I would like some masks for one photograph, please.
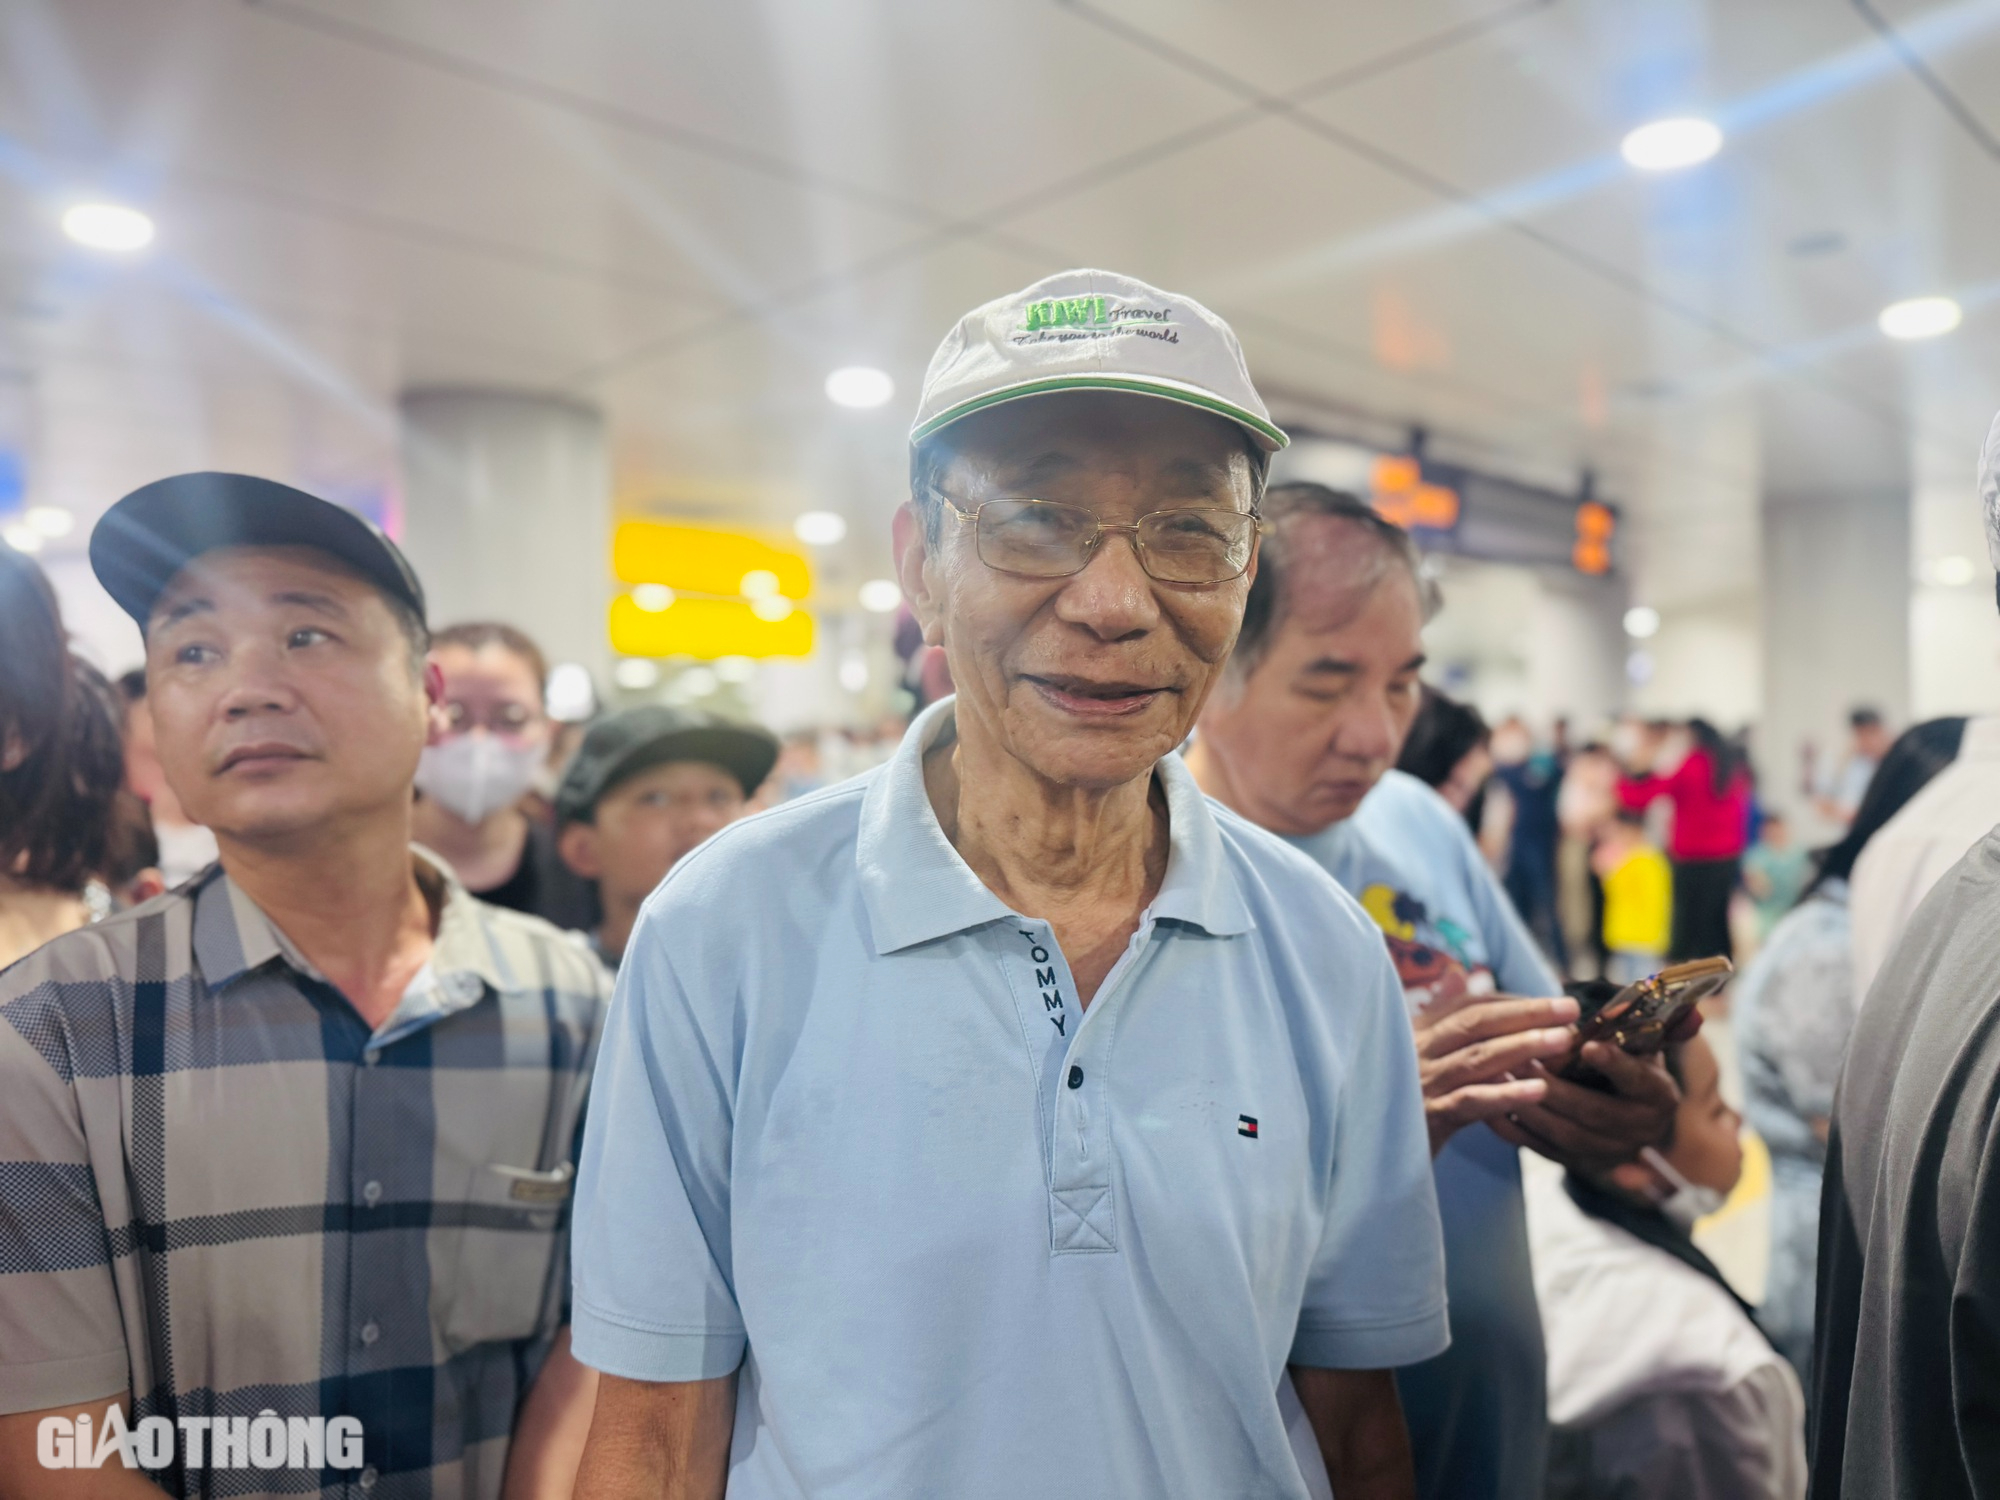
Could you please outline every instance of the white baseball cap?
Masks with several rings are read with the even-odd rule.
[[[1978,473],[1978,486],[1982,507],[1984,526],[1990,560],[1996,571],[2000,571],[2000,415],[1996,415],[1983,446]]]
[[[1078,268],[1053,275],[965,314],[941,343],[927,369],[910,438],[913,445],[972,413],[1018,399],[1066,391],[1120,391],[1156,397],[1214,413],[1240,425],[1265,453],[1285,448],[1290,440],[1272,421],[1250,378],[1239,342],[1227,323],[1196,301],[1111,272]]]

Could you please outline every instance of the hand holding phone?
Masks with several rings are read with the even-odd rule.
[[[1576,1027],[1576,1046],[1558,1074],[1580,1082],[1597,1076],[1580,1058],[1582,1048],[1593,1040],[1615,1045],[1632,1056],[1646,1056],[1660,1051],[1668,1035],[1699,1002],[1720,990],[1734,973],[1729,958],[1718,956],[1672,965],[1657,974],[1619,990],[1597,1005],[1587,1005]]]

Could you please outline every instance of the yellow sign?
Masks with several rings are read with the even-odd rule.
[[[628,594],[613,599],[609,615],[609,634],[614,651],[629,657],[661,657],[684,655],[706,660],[732,656],[761,657],[810,655],[814,644],[814,619],[807,610],[795,607],[776,619],[766,617],[777,612],[767,607],[760,612],[748,601],[728,598],[677,596],[663,609],[645,610]]]
[[[665,523],[628,520],[617,525],[614,536],[614,570],[617,577],[627,584],[658,584],[679,591],[728,596],[768,592],[796,601],[809,597],[812,572],[804,556],[747,535]],[[750,589],[744,587],[745,578],[761,574],[769,578],[754,578]]]

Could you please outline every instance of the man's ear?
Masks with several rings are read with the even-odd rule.
[[[425,745],[436,745],[449,735],[449,722],[444,709],[445,685],[442,670],[434,660],[426,658],[423,671],[423,683],[426,700],[427,728]]]
[[[1607,1175],[1612,1183],[1627,1194],[1649,1202],[1657,1201],[1662,1195],[1662,1184],[1657,1174],[1645,1164],[1635,1160],[1622,1163],[1612,1168]]]
[[[594,880],[601,878],[602,867],[598,857],[597,830],[589,823],[571,822],[564,825],[558,837],[558,852],[563,861],[574,874],[583,879]]]
[[[933,588],[928,566],[930,551],[922,519],[912,502],[905,501],[899,508],[892,521],[892,548],[899,584],[922,631],[924,643],[933,646],[942,645],[941,605]]]

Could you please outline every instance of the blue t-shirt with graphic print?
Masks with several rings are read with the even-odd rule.
[[[1429,1500],[1537,1500],[1543,1494],[1547,1444],[1545,1354],[1530,1268],[1518,1153],[1482,1125],[1460,1130],[1434,1162],[1445,1237],[1452,1345],[1445,1354],[1397,1373],[1415,1452],[1420,1494]],[[1455,969],[1490,973],[1499,990],[1520,996],[1560,994],[1560,984],[1488,867],[1461,816],[1426,784],[1392,769],[1347,820],[1316,835],[1289,840],[1330,872],[1382,927],[1407,990],[1423,990]]]

